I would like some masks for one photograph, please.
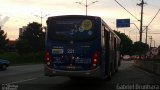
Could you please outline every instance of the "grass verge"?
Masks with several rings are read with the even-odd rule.
[[[22,65],[26,64],[30,64],[43,63],[44,61],[44,52],[32,53],[25,54],[21,55],[15,52],[9,52],[1,54],[0,53],[0,58],[3,59],[10,61],[11,65],[19,65],[24,64]]]

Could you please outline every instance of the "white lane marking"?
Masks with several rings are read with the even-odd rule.
[[[18,70],[21,72],[27,71],[25,70]]]
[[[7,84],[11,84],[20,83],[28,81],[31,81],[39,78],[29,78],[31,79],[27,79],[18,81],[6,83]]]
[[[15,69],[16,68],[17,69],[22,68],[35,67],[42,67],[44,65],[42,64],[30,64],[26,65],[19,65],[15,66],[17,65],[13,66],[12,65],[7,68],[10,68]]]

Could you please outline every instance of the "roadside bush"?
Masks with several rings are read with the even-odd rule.
[[[12,66],[12,64],[23,64],[38,63],[43,63],[44,61],[44,52],[32,53],[25,54],[21,55],[17,53],[13,52],[10,52],[2,54],[0,56],[1,59],[9,60]]]

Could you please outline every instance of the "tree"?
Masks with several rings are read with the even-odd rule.
[[[146,54],[149,49],[149,45],[145,43],[141,42],[135,42],[133,45],[132,49],[133,53],[139,55]]]
[[[44,50],[44,41],[45,35],[43,31],[42,32],[41,24],[40,24],[36,22],[32,22],[34,23],[29,23],[27,26],[26,30],[24,31],[22,36],[20,36],[18,41],[17,46],[19,53],[23,53],[38,52]]]
[[[123,33],[117,32],[118,31],[113,31],[120,37],[121,41],[121,46],[120,50],[122,55],[129,54],[129,55],[132,54],[132,50],[131,52],[132,47],[132,43],[133,41],[127,36]]]
[[[3,51],[7,50],[7,46],[9,39],[7,39],[7,35],[8,34],[4,33],[3,29],[2,31],[0,26],[0,53],[5,52]]]

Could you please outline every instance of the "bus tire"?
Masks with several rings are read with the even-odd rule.
[[[111,65],[106,79],[108,81],[110,81],[112,76],[112,64],[109,65]]]
[[[116,68],[115,72],[118,72],[119,70],[120,69]]]
[[[112,76],[112,72],[110,71],[107,78],[105,79],[108,81],[110,81]]]

